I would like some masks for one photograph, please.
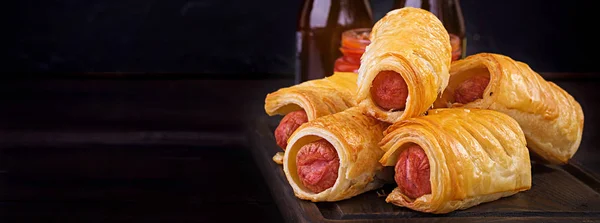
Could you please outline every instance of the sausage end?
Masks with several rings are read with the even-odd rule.
[[[382,71],[375,77],[371,85],[370,91],[372,99],[374,103],[383,109],[388,111],[401,110],[405,108],[408,95],[408,87],[405,81],[402,76],[398,73],[393,71]]]
[[[296,160],[298,176],[301,182],[306,188],[314,193],[319,193],[333,186],[337,180],[340,163],[338,155],[333,145],[324,139],[322,139],[307,144],[300,148],[297,154]]]
[[[460,103],[465,104],[472,102],[478,99],[483,99],[483,94],[488,85],[490,80],[488,77],[480,76],[474,76],[462,82],[455,90],[455,94],[454,97],[456,102]]]
[[[287,146],[287,141],[294,131],[304,123],[308,122],[308,118],[306,113],[303,109],[298,111],[288,113],[280,122],[274,133],[277,145],[284,150]]]
[[[395,167],[395,180],[403,194],[412,199],[415,199],[431,192],[430,171],[429,161],[423,149],[419,145],[414,144],[405,149],[399,154],[397,163]]]

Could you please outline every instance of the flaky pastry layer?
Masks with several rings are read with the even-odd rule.
[[[264,108],[266,112],[269,116],[280,115],[285,115],[293,111],[304,110],[307,114],[309,121],[319,117],[340,112],[349,108],[355,106],[354,100],[354,96],[356,92],[356,86],[357,74],[346,72],[337,72],[330,76],[325,78],[307,81],[290,87],[282,88],[266,96]]]
[[[401,190],[397,188],[385,198],[387,202],[419,211],[439,214],[467,208],[514,194],[531,188],[531,165],[524,135],[517,122],[507,115],[492,110],[466,109],[452,108],[454,109],[434,109],[429,111],[427,116],[412,118],[395,123],[385,131],[385,135],[380,144],[382,149],[386,152],[380,161],[383,166],[394,166],[401,151],[413,143],[421,146],[428,158],[430,167],[431,194],[424,195],[413,200],[402,194]]]
[[[371,35],[371,41],[361,59],[361,65],[359,69],[358,88],[356,99],[358,106],[362,108],[364,112],[380,120],[391,123],[407,118],[420,115],[430,108],[438,96],[445,88],[448,82],[451,59],[451,47],[448,33],[439,19],[428,11],[416,8],[407,7],[391,11],[374,25]],[[370,90],[373,80],[380,71],[394,71],[402,76],[408,87],[408,97],[404,111],[387,111],[375,104],[371,97]]]
[[[532,152],[538,155],[546,161],[555,164],[566,164],[571,157],[575,154],[579,147],[582,137],[584,125],[584,115],[580,104],[567,92],[555,84],[546,80],[524,63],[516,61],[504,55],[485,53],[479,53],[453,63],[450,72],[451,76],[448,87],[440,99],[435,103],[435,107],[457,107],[490,109],[507,114],[516,120],[522,128],[525,134],[528,146]],[[475,75],[488,76],[490,80],[482,98],[466,104],[454,103],[454,90],[464,80]]]
[[[355,107],[338,113],[318,118],[303,125],[291,136],[283,158],[283,168],[288,181],[293,189],[296,197],[314,202],[327,201],[336,201],[350,198],[364,192],[379,188],[386,182],[390,180],[391,176],[386,176],[383,172],[383,166],[378,162],[384,152],[377,145],[383,136],[383,132],[387,124],[361,113],[359,109]],[[298,178],[296,160],[297,153],[302,146],[323,138],[333,145],[338,154],[340,162],[338,177],[334,186],[319,193],[314,193],[306,189]]]

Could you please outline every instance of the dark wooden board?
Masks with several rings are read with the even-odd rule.
[[[442,215],[426,214],[385,203],[384,197],[379,197],[375,191],[371,191],[344,201],[315,203],[297,199],[287,181],[280,165],[275,164],[271,159],[275,153],[281,151],[275,143],[273,132],[280,118],[276,117],[269,117],[265,116],[259,118],[254,129],[249,132],[253,148],[253,155],[271,190],[272,194],[284,217],[292,222],[336,222],[340,220],[351,220],[361,222],[380,222],[406,220],[421,222],[453,221],[460,222],[476,222],[499,221],[511,222],[516,220],[552,222],[571,222],[575,221],[600,222],[600,181],[586,171],[582,171],[582,167],[572,164],[563,167],[533,163],[532,168],[532,189],[515,195],[492,202],[479,205],[469,209]],[[394,185],[386,185],[383,189],[387,194],[393,189]]]
[[[599,146],[598,141],[600,130],[600,116],[596,115],[600,113],[600,91],[598,91],[600,84],[600,79],[579,79],[577,80],[555,80],[555,83],[561,87],[570,94],[579,102],[583,109],[585,118],[583,136],[580,147],[570,162],[577,167],[583,167],[583,171],[585,171],[597,178],[600,179],[600,144]]]

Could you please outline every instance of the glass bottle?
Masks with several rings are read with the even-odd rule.
[[[352,72],[357,73],[360,66],[360,59],[364,52],[366,48],[370,43],[370,36],[371,28],[359,28],[345,31],[342,33],[341,42],[341,46],[339,49],[342,54],[335,62],[334,67],[334,71],[347,72]]]
[[[303,82],[307,80],[322,78],[333,74],[335,60],[342,54],[339,49],[340,45],[342,32],[348,30],[356,28],[371,28],[373,24],[372,12],[368,0],[305,0],[299,16],[296,40],[297,40],[296,51],[296,70],[295,75],[297,83]]]
[[[429,11],[438,17],[445,27],[449,34],[452,48],[452,61],[466,57],[466,38],[464,21],[460,5],[459,0],[395,0],[394,3],[393,9],[405,7],[410,7],[421,8]]]

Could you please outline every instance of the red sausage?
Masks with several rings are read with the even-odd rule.
[[[299,151],[296,158],[298,175],[303,185],[314,193],[319,193],[333,186],[337,180],[339,165],[339,158],[337,153],[333,146],[327,140],[322,139],[310,143],[303,146]]]
[[[413,145],[402,151],[398,157],[398,161],[395,167],[395,180],[403,194],[412,199],[415,199],[423,195],[431,193],[430,174],[430,168],[427,156],[421,147],[417,145]]]
[[[468,79],[462,83],[456,88],[455,93],[455,101],[459,103],[466,104],[476,100],[483,98],[483,94],[490,80],[488,77],[480,76],[475,76]]]
[[[401,110],[405,108],[406,102],[408,95],[408,88],[406,83],[402,76],[396,72],[392,71],[382,71],[375,77],[372,83],[370,90],[371,96],[374,102],[380,107],[386,110]]]
[[[306,112],[302,110],[290,112],[281,120],[278,126],[275,131],[275,136],[277,144],[284,150],[286,149],[288,139],[297,128],[304,123],[308,122],[308,118]]]

